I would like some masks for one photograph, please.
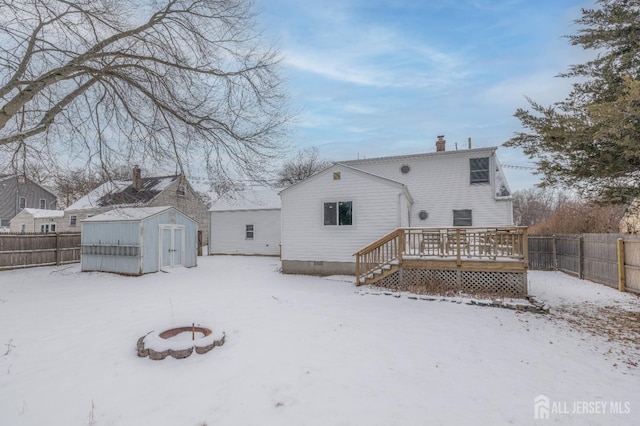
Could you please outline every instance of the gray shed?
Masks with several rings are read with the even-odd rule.
[[[147,207],[115,209],[89,218],[82,221],[82,232],[81,243],[82,247],[81,266],[82,271],[94,271],[111,272],[132,275],[140,275],[179,266],[194,267],[197,263],[197,223],[174,207]]]

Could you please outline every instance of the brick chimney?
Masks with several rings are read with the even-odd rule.
[[[139,191],[141,188],[142,183],[141,182],[141,169],[137,166],[139,165],[134,165],[132,175],[132,186],[135,190]]]
[[[444,152],[445,150],[445,146],[446,142],[444,138],[444,135],[439,135],[438,137],[437,135],[436,147],[436,151],[439,152]]]

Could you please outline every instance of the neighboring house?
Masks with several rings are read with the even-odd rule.
[[[355,269],[354,253],[399,227],[505,226],[513,225],[512,199],[509,188],[496,156],[496,148],[484,148],[450,151],[445,151],[443,138],[439,137],[435,153],[356,160],[339,163],[301,182],[281,191],[282,205],[282,268],[284,273],[353,274]]]
[[[48,210],[25,208],[11,220],[10,228],[10,232],[15,233],[32,233],[36,232],[45,233],[54,233],[59,231],[58,227],[64,215],[64,212],[60,210]]]
[[[166,206],[153,207],[117,208],[82,221],[81,244],[81,271],[111,272],[129,275],[140,275],[179,266],[194,267],[197,263],[197,233],[198,227],[196,221],[181,212],[174,207]]]
[[[222,198],[215,202],[210,210],[210,223],[209,254],[255,255],[276,256],[280,254],[281,213],[280,198],[275,190],[268,188],[249,188],[251,189]]]
[[[8,228],[12,219],[22,210],[26,208],[46,210],[56,210],[57,206],[57,196],[51,191],[29,179],[23,176],[9,175],[0,175],[0,228]]]
[[[142,177],[140,168],[134,166],[131,180],[106,182],[65,209],[64,221],[58,227],[58,231],[71,231],[80,229],[80,222],[85,219],[106,212],[115,208],[173,206],[196,221],[201,232],[203,245],[207,244],[209,229],[208,208],[183,175],[177,175],[154,177]]]

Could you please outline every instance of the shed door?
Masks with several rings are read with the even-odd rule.
[[[185,240],[185,230],[184,226],[178,225],[160,225],[160,246],[159,250],[160,256],[161,268],[169,268],[184,265]]]

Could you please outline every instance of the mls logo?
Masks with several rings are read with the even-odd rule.
[[[534,400],[534,419],[549,419],[550,411],[550,402],[548,397],[544,395],[538,395]]]

